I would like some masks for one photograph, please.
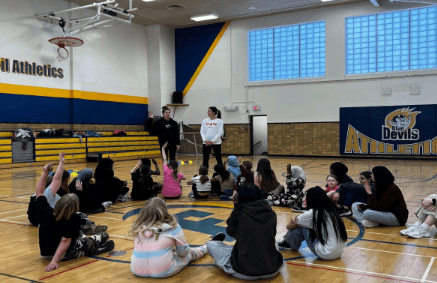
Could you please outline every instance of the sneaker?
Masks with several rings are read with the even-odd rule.
[[[107,202],[104,202],[101,204],[105,209],[114,204],[110,201],[105,201]]]
[[[220,232],[216,234],[211,240],[212,241],[224,241],[226,237],[226,235],[222,232]]]
[[[291,250],[291,248],[287,241],[286,241],[284,237],[281,241],[277,242],[277,244],[279,247],[280,248],[287,250]]]
[[[108,228],[108,226],[102,225],[98,225],[92,224],[90,228],[86,230],[82,231],[85,233],[83,234],[89,235],[101,233],[106,232]]]
[[[430,233],[428,231],[421,227],[418,227],[418,228],[412,231],[407,234],[409,237],[418,239],[423,238],[428,238],[430,237]]]
[[[372,221],[368,220],[363,220],[361,224],[362,224],[362,226],[369,228],[379,226],[379,223],[377,222]]]
[[[194,193],[191,191],[188,195],[188,197],[193,198],[194,198]]]
[[[306,210],[299,204],[295,204],[291,206],[291,209],[295,212],[306,212]]]
[[[343,208],[341,213],[339,213],[340,218],[341,217],[348,216],[352,215],[352,213],[350,209],[347,209]]]
[[[412,226],[408,228],[400,231],[400,234],[404,236],[408,236],[409,233],[417,229],[417,227],[416,226]]]
[[[220,195],[220,199],[222,200],[226,200],[224,201],[228,200],[232,200],[232,196],[222,195]]]
[[[115,245],[114,241],[111,240],[101,245],[94,246],[91,251],[91,254],[96,255],[97,255],[108,252],[112,251],[114,249]]]
[[[126,194],[124,195],[119,195],[117,200],[123,202],[130,201],[131,199],[131,197]]]

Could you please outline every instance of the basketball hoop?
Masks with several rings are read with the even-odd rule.
[[[69,53],[67,49],[65,48],[66,46],[73,47],[77,47],[83,45],[83,40],[73,37],[56,37],[51,39],[50,38],[49,42],[58,46],[57,52],[59,61],[65,60],[69,57]]]

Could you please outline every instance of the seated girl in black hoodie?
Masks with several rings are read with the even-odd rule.
[[[277,220],[275,212],[271,208],[269,204],[263,199],[261,190],[255,184],[245,184],[234,197],[235,207],[227,221],[227,226],[226,231],[228,235],[235,238],[236,242],[234,246],[229,246],[223,243],[226,236],[222,233],[217,234],[212,240],[207,243],[208,254],[215,259],[215,264],[221,268],[227,273],[237,278],[247,280],[251,280],[271,278],[278,274],[283,265],[283,256],[278,251],[275,246],[275,240]]]

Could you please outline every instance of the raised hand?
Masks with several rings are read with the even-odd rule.
[[[81,181],[78,179],[77,178],[75,185],[75,186],[78,191],[82,191],[83,190],[83,186],[82,181]]]
[[[168,142],[166,142],[162,147],[162,148],[166,148],[168,144]]]
[[[50,163],[45,165],[44,168],[44,172],[48,174],[53,170],[52,165],[53,164],[51,161]]]
[[[66,155],[64,151],[61,151],[59,155],[59,158],[60,162],[65,162],[65,155]]]
[[[153,164],[155,164],[156,166],[157,162],[153,157],[152,160],[151,160]]]
[[[149,111],[148,114],[149,114],[149,118],[152,119],[153,119],[154,116],[153,115],[151,111]]]

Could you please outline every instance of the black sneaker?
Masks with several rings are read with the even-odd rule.
[[[291,208],[294,212],[306,212],[306,210],[299,204],[294,204],[296,205],[292,205]]]
[[[223,242],[225,240],[226,236],[224,233],[220,232],[221,233],[217,233],[211,240],[212,241],[221,241]]]
[[[109,252],[113,250],[115,246],[115,243],[111,240],[101,245],[96,246],[95,245],[91,251],[91,254],[96,255],[97,255]]]
[[[291,250],[291,248],[287,241],[286,241],[284,237],[281,241],[277,242],[278,246],[283,249],[287,250]]]

